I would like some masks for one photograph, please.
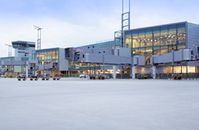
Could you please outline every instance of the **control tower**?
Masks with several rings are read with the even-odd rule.
[[[35,50],[35,42],[21,41],[13,41],[12,44],[12,46],[15,50],[15,57],[17,58],[21,58],[23,60],[25,58],[27,60],[33,59],[33,57]]]

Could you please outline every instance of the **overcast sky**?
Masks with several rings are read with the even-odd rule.
[[[67,47],[78,46],[101,41],[112,40],[114,31],[120,30],[121,2],[121,0],[0,0],[0,57],[7,56],[7,52],[8,50],[5,44],[10,44],[11,41],[22,40],[32,41],[36,42],[37,37],[35,29],[34,31],[33,25],[37,25],[43,27],[42,34],[42,48],[57,47]],[[132,5],[131,28],[135,28],[155,25],[164,24],[175,22],[188,21],[194,23],[199,23],[199,0],[131,0]]]

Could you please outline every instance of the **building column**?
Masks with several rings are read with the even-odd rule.
[[[113,71],[112,76],[113,74],[113,79],[116,79],[116,76],[117,66],[113,66]]]
[[[26,61],[25,67],[26,75],[27,79],[28,77],[28,70],[29,66],[28,61]]]
[[[135,70],[136,66],[132,66],[132,72],[131,76],[132,74],[132,79],[133,79],[137,78],[135,76]]]
[[[153,79],[156,79],[156,66],[152,66],[152,71]]]

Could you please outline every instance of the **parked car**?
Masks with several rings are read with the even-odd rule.
[[[136,78],[141,79],[152,79],[153,78],[151,74],[140,74],[136,76],[138,77]]]
[[[93,74],[89,76],[91,80],[100,79],[98,80],[110,79],[110,76],[106,74]]]
[[[85,74],[81,74],[80,73],[79,78],[86,78],[89,77]]]
[[[173,80],[182,80],[182,74],[176,74],[173,76]]]
[[[92,74],[90,76],[89,74],[89,78],[92,80],[95,80],[96,79],[96,75]]]
[[[21,80],[25,81],[27,79],[25,74],[21,74],[17,76],[18,81],[22,81]]]
[[[50,79],[50,75],[46,74],[46,75],[41,76],[42,80],[49,80]]]
[[[29,77],[32,82],[34,80],[37,81],[39,77],[35,75],[30,75]]]
[[[62,78],[58,75],[55,75],[53,78],[53,80],[60,80]]]

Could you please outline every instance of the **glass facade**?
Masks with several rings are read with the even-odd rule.
[[[59,58],[59,49],[48,49],[50,50],[45,50],[37,51],[36,53],[36,57],[38,61],[38,64],[44,65],[45,64],[49,64],[53,62],[54,64],[55,62],[58,63],[58,58],[59,60],[58,56]]]
[[[186,48],[186,22],[182,23],[174,24],[160,26],[145,28],[140,29],[136,29],[125,32],[125,45],[128,47],[132,48],[132,55],[140,55],[145,56],[146,60],[146,64],[150,64],[150,59],[151,55],[159,55],[168,53],[172,51],[173,50],[183,49]]]

